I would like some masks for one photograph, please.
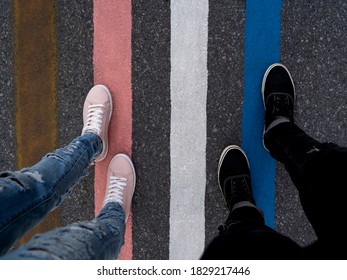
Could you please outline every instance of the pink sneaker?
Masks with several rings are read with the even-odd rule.
[[[103,145],[103,149],[101,153],[95,161],[97,162],[102,160],[106,157],[108,150],[108,128],[112,113],[112,98],[110,93],[107,87],[103,85],[95,85],[89,92],[85,100],[83,111],[83,118],[84,126],[82,131],[82,135],[87,132],[93,133],[99,136],[102,140]]]
[[[107,177],[107,187],[104,201],[103,206],[110,202],[116,202],[120,203],[125,213],[125,223],[129,216],[131,205],[132,200],[135,188],[136,178],[135,170],[133,164],[131,160],[127,155],[123,154],[117,154],[111,161],[109,165]]]

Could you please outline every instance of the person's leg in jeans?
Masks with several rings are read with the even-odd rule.
[[[263,216],[260,210],[256,207],[252,192],[249,165],[246,155],[240,147],[232,145],[225,148],[221,156],[218,167],[218,181],[230,213],[228,218],[225,224],[219,228],[220,233],[207,247],[202,255],[201,259],[286,259],[293,258],[293,255],[298,253],[301,248],[296,243],[265,225]]]
[[[332,143],[321,143],[310,137],[294,124],[293,114],[295,101],[295,90],[293,81],[288,70],[282,65],[275,64],[269,67],[264,77],[263,84],[263,94],[265,110],[265,122],[264,145],[273,157],[284,164],[298,190],[302,206],[317,235],[321,247],[320,257],[327,258],[345,258],[347,247],[343,222],[345,220],[347,188],[347,175],[346,171],[347,161],[347,149]]]
[[[0,255],[5,254],[11,246],[29,230],[42,220],[48,213],[59,205],[75,183],[86,173],[86,170],[93,161],[100,161],[106,156],[108,148],[108,126],[112,112],[112,99],[106,87],[102,86],[95,86],[89,93],[86,99],[84,110],[84,127],[81,136],[72,141],[70,145],[49,154],[38,163],[30,168],[26,168],[18,172],[4,172],[0,174]]]
[[[130,213],[131,203],[135,187],[135,172],[134,167],[129,157],[123,154],[118,154],[112,160],[109,166],[107,178],[107,188],[102,210],[94,220],[90,221],[74,223],[65,227],[58,228],[52,231],[42,234],[34,236],[29,242],[10,254],[4,256],[3,259],[31,259],[36,260],[51,259],[76,259],[80,260],[87,259],[116,259],[124,241],[125,225]]]

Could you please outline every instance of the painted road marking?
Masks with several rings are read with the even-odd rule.
[[[269,1],[247,0],[246,5],[245,49],[244,97],[242,124],[242,145],[249,159],[251,167],[252,183],[256,202],[258,207],[264,211],[266,224],[274,228],[274,206],[276,166],[276,162],[263,147],[262,138],[264,119],[264,112],[261,94],[261,81],[267,67],[271,64],[280,60],[280,20],[282,4],[282,0]]]
[[[170,259],[196,259],[200,257],[205,244],[205,211],[204,206],[206,183],[206,109],[207,87],[207,50],[208,28],[208,0],[195,1],[191,0],[176,0],[171,2],[171,141],[171,190],[170,213]]]
[[[95,171],[95,212],[99,213],[104,198],[108,165],[113,156],[121,152],[131,156],[132,150],[132,102],[131,79],[131,30],[132,26],[131,5],[131,1],[115,0],[94,0],[94,82],[104,84],[108,87],[113,97],[114,108],[109,130],[109,136],[110,142],[108,154],[105,160],[96,164]],[[130,215],[127,223],[125,239],[125,244],[123,247],[119,258],[126,259],[132,259],[132,215]]]
[[[51,0],[23,1],[15,0],[13,3],[13,10],[14,24],[13,28],[14,44],[14,66],[15,88],[16,112],[16,129],[17,169],[30,166],[34,164],[40,160],[42,156],[56,148],[56,140],[57,136],[56,125],[56,80],[57,72],[56,59],[57,51],[56,42],[55,1]],[[23,238],[22,242],[26,242],[34,233],[47,231],[60,225],[60,211],[55,210],[45,220],[32,231]]]

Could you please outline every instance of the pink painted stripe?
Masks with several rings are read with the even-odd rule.
[[[109,150],[108,155],[104,161],[96,164],[95,171],[95,213],[99,213],[104,197],[108,165],[113,156],[119,153],[124,153],[131,156],[132,148],[132,101],[131,78],[131,30],[132,26],[131,5],[131,1],[117,0],[94,0],[94,84],[100,83],[106,85],[109,89],[113,97],[113,113],[110,125],[109,136]],[[128,220],[124,244],[119,259],[132,259],[132,218],[131,214]]]

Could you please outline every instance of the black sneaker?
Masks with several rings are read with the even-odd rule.
[[[267,70],[264,75],[262,83],[262,94],[265,111],[265,122],[264,133],[272,122],[280,117],[286,117],[289,121],[294,122],[293,113],[294,115],[294,106],[296,98],[295,88],[293,80],[290,73],[284,65],[276,63],[278,64],[272,64]]]
[[[218,182],[227,205],[228,209],[231,211],[236,203],[243,201],[249,201],[255,205],[255,201],[252,194],[251,181],[250,171],[249,164],[247,157],[243,150],[239,147],[235,145],[232,145],[225,148],[221,155],[218,166]]]

